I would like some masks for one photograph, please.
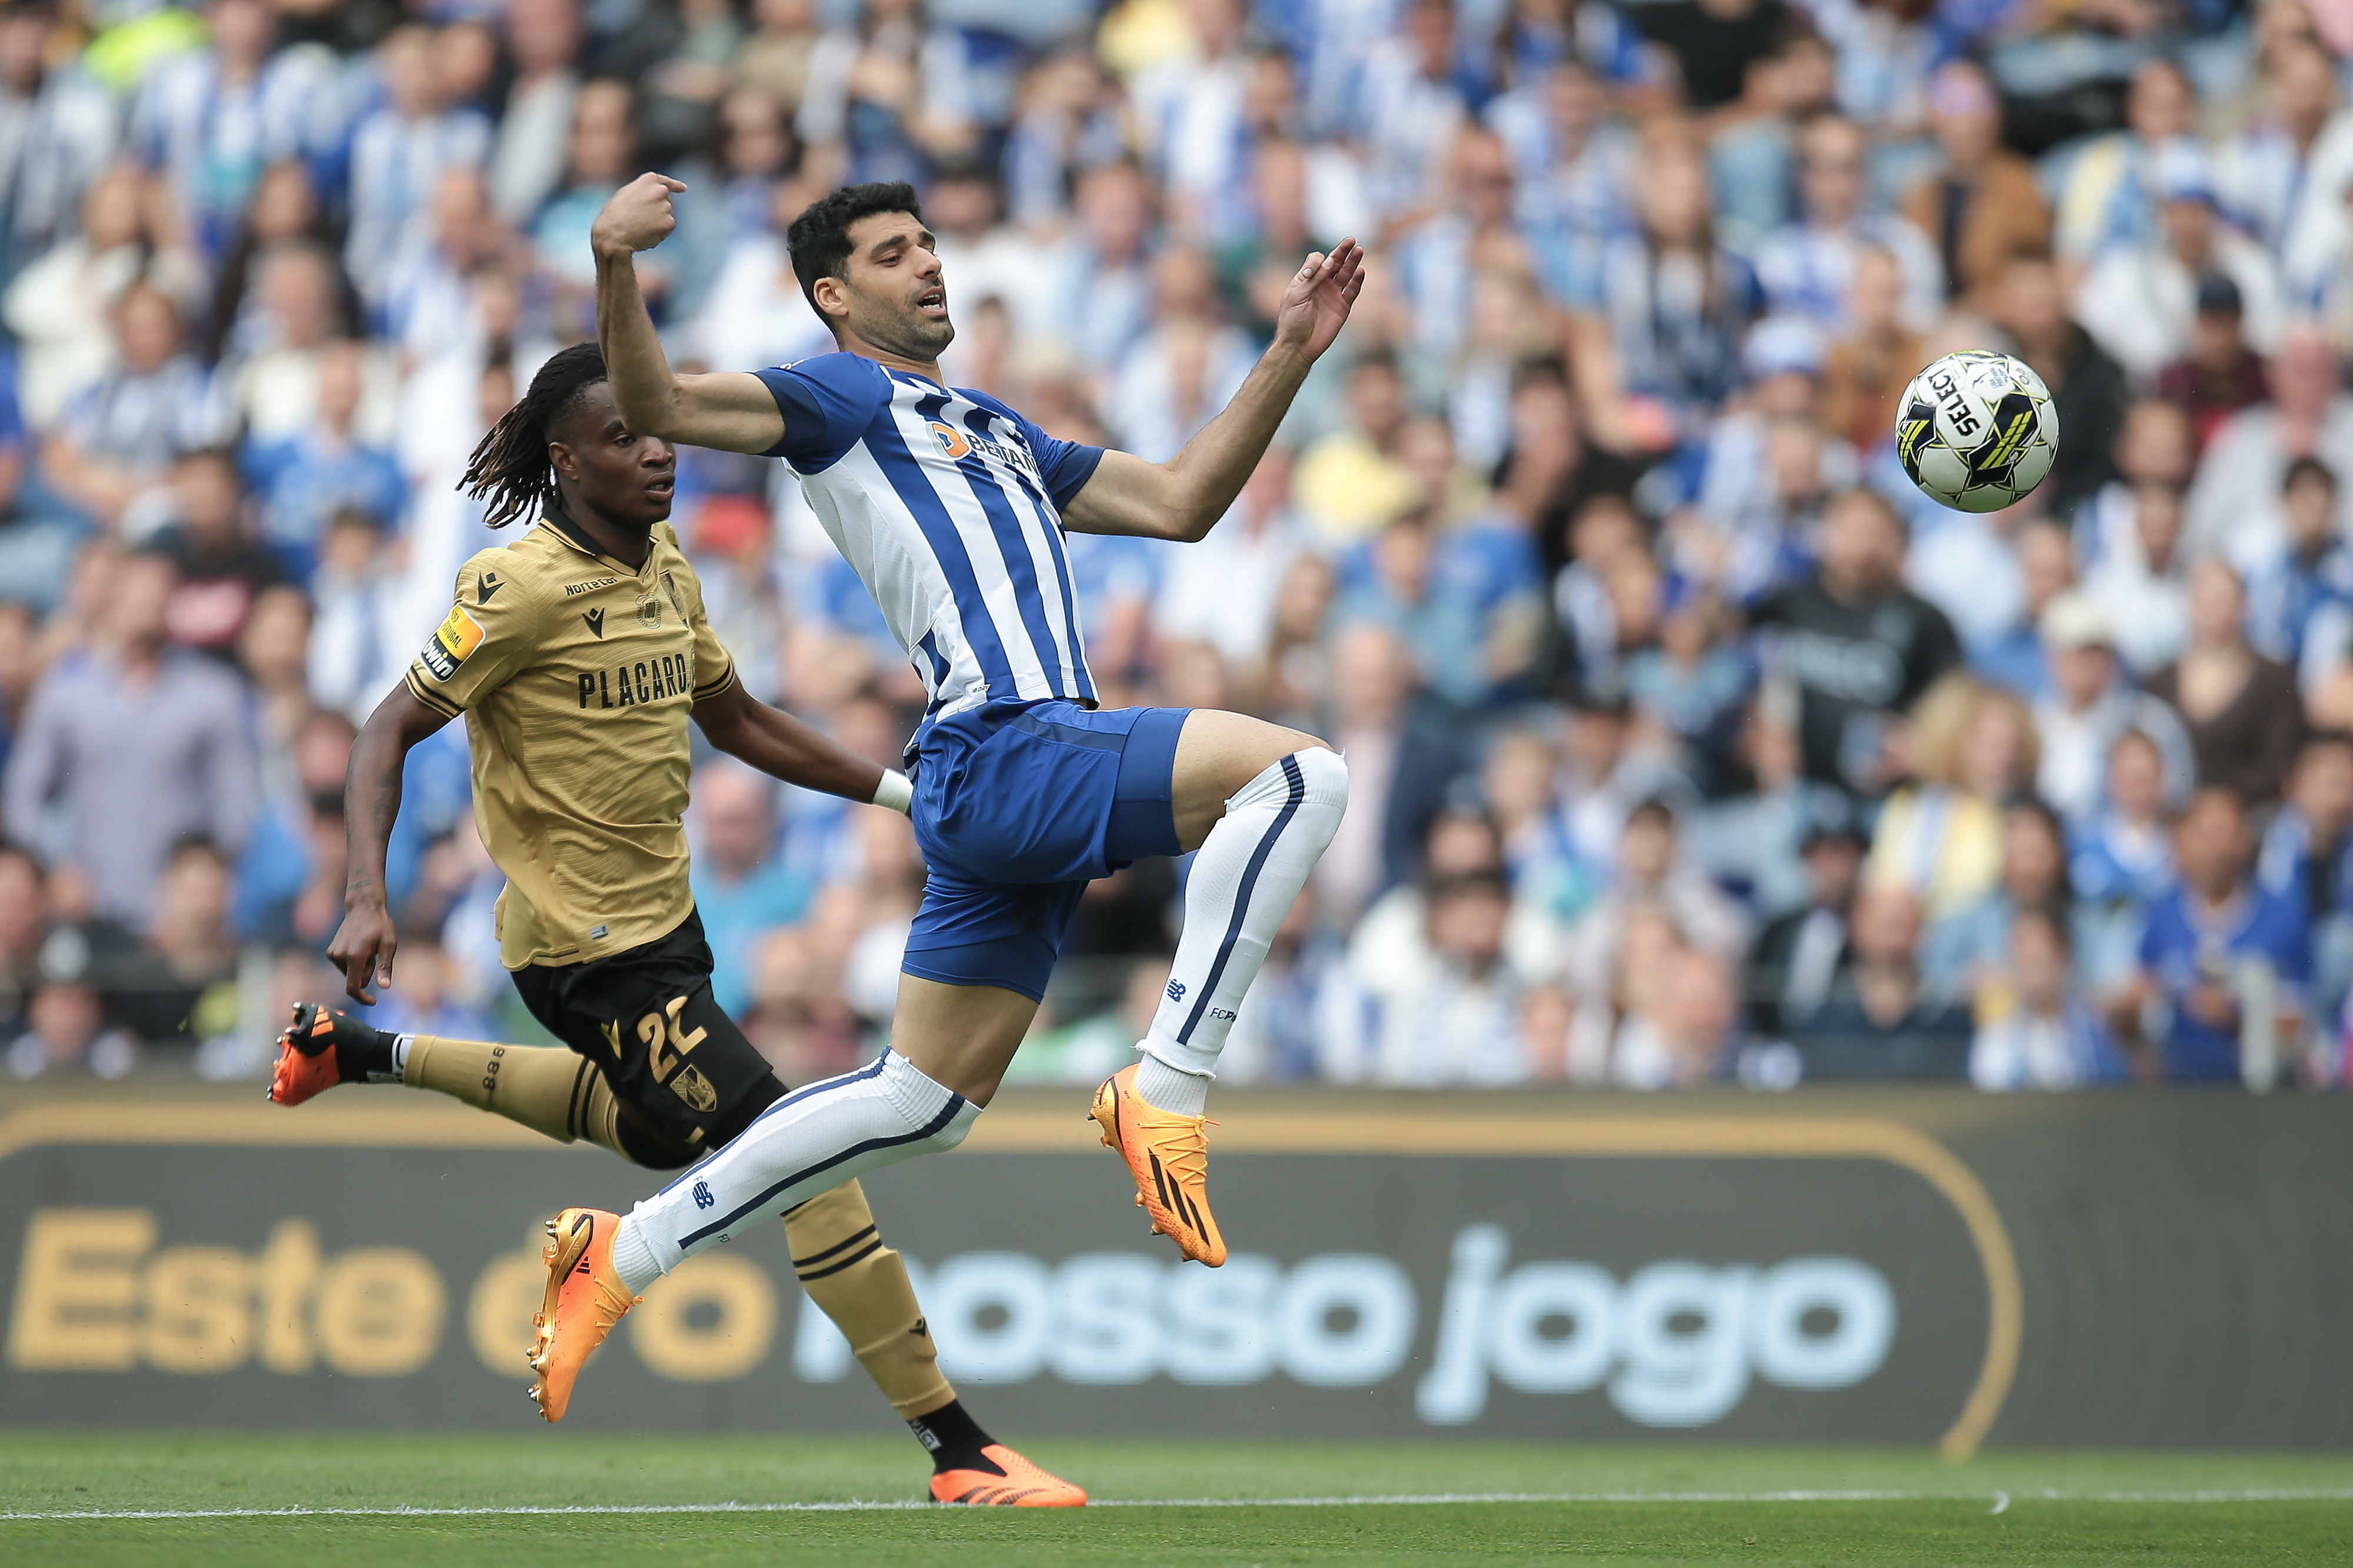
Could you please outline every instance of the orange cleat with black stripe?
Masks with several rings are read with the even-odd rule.
[[[398,1078],[391,1064],[390,1036],[324,1005],[306,1002],[293,1005],[290,1023],[279,1036],[280,1052],[273,1069],[269,1099],[279,1105],[295,1106],[340,1083]]]
[[[612,1237],[621,1216],[610,1212],[587,1208],[566,1208],[546,1225],[553,1242],[543,1251],[549,1271],[542,1308],[533,1320],[538,1332],[525,1357],[536,1374],[530,1394],[546,1421],[558,1422],[565,1415],[572,1388],[588,1358],[627,1312],[641,1300],[625,1287],[612,1263]]]
[[[1032,1508],[1083,1507],[1087,1501],[1085,1490],[1051,1474],[1004,1445],[992,1443],[981,1448],[978,1464],[938,1471],[930,1479],[931,1495],[936,1501],[951,1504]]]
[[[1170,1237],[1185,1258],[1217,1268],[1227,1259],[1227,1247],[1210,1213],[1206,1196],[1206,1118],[1163,1111],[1145,1101],[1134,1086],[1140,1066],[1132,1064],[1104,1081],[1097,1089],[1091,1113],[1102,1131],[1102,1142],[1121,1153],[1138,1189],[1137,1204],[1147,1211],[1155,1233]]]

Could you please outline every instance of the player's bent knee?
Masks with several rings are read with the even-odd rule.
[[[967,1136],[972,1125],[978,1119],[976,1115],[952,1116],[944,1126],[923,1141],[921,1147],[924,1152],[945,1152],[958,1147]],[[978,1101],[967,1101],[978,1107]]]
[[[1345,810],[1349,794],[1349,777],[1346,763],[1338,752],[1318,742],[1315,746],[1292,753],[1292,759],[1300,771],[1303,784],[1303,803],[1331,806],[1335,814]]]

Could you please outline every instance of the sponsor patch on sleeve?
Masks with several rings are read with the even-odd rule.
[[[462,662],[481,644],[484,634],[479,624],[459,606],[453,606],[447,617],[423,648],[419,659],[435,679],[445,681],[452,678]]]

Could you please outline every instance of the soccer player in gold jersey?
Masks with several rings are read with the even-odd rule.
[[[397,1082],[443,1092],[567,1142],[582,1136],[649,1168],[682,1167],[728,1142],[786,1090],[712,994],[712,956],[693,906],[682,817],[689,795],[691,717],[713,744],[777,778],[904,812],[908,782],[748,694],[707,620],[699,583],[670,525],[676,458],[670,443],[632,431],[618,414],[595,343],[554,355],[476,451],[465,487],[490,499],[489,526],[526,525],[512,543],[479,552],[459,570],[451,611],[355,741],[345,790],[351,867],[344,922],[328,950],[359,1002],[391,983],[397,939],[383,886],[386,841],[400,805],[403,763],[409,749],[462,713],[469,728],[478,827],[509,884],[497,907],[501,956],[529,1009],[565,1046],[539,1047],[385,1032],[322,1005],[301,1004],[283,1037],[270,1098],[291,1106],[341,1082]],[[1044,1507],[1083,1504],[1085,1493],[988,1438],[937,1368],[934,1345],[901,1257],[884,1245],[855,1180],[784,1215],[798,1278],[934,1459],[932,1495],[943,1501]],[[561,1398],[542,1404],[548,1421],[564,1415]]]

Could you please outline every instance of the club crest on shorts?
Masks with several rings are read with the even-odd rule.
[[[699,1113],[708,1113],[717,1109],[718,1098],[714,1088],[707,1078],[695,1067],[690,1065],[682,1068],[670,1081],[670,1087],[691,1109]]]
[[[929,424],[929,427],[938,441],[946,456],[952,459],[959,460],[970,455],[973,450],[972,443],[965,435],[947,424],[934,421]]]

